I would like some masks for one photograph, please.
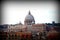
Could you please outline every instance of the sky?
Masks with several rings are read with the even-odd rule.
[[[17,1],[15,2],[4,2],[2,6],[2,14],[5,14],[1,17],[3,18],[2,23],[3,24],[17,24],[21,22],[23,25],[24,23],[24,22],[26,15],[28,15],[30,9],[31,14],[34,16],[35,21],[36,25],[38,23],[52,23],[52,21],[59,22],[57,21],[58,19],[58,13],[57,9],[58,11],[57,7],[57,3],[52,1],[53,2],[48,2],[50,1],[46,2],[36,1],[38,2],[34,1],[36,2],[31,1],[33,2],[29,1],[26,2],[22,1],[23,2],[19,1],[20,2]]]

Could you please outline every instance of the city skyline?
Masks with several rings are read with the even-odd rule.
[[[56,21],[54,22],[58,23],[57,19],[58,21],[58,15],[57,6],[55,2],[6,2],[4,3],[3,4],[3,9],[2,7],[3,11],[2,13],[4,14],[3,18],[5,19],[2,20],[2,24],[16,24],[20,22],[23,24],[24,24],[24,21],[26,16],[29,12],[29,9],[31,13],[34,17],[35,21],[35,23],[52,23],[52,21]]]

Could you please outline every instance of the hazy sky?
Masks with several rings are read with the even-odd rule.
[[[28,1],[26,2],[7,2],[3,3],[2,8],[3,9],[2,12],[4,14],[3,19],[2,21],[4,21],[1,23],[6,24],[16,24],[20,22],[20,20],[22,24],[23,23],[24,25],[24,21],[26,16],[29,12],[29,9],[31,13],[34,17],[36,23],[51,23],[52,21],[59,22],[56,20],[58,20],[57,16],[58,18],[57,5],[55,2],[37,2],[39,1],[35,2],[33,2],[29,1],[31,2]]]

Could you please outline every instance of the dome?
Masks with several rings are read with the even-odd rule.
[[[29,14],[26,16],[25,21],[30,21],[28,20],[33,21],[34,21],[34,18],[31,14],[29,10]]]
[[[26,24],[30,24],[28,25],[32,24],[36,24],[35,23],[34,17],[31,15],[30,10],[28,14],[25,18],[24,24],[25,23]]]

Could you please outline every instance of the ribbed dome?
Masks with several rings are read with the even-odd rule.
[[[25,21],[30,21],[28,20],[34,21],[34,18],[31,14],[29,10],[29,14],[26,16]]]
[[[25,17],[25,19],[24,23],[29,25],[34,24],[35,24],[35,22],[34,18],[31,14],[29,10],[29,14]]]

